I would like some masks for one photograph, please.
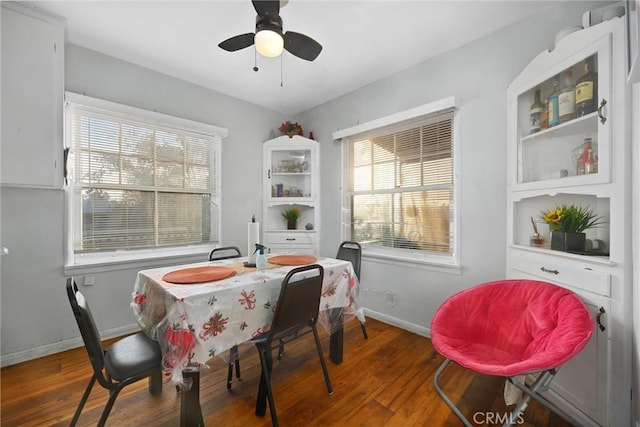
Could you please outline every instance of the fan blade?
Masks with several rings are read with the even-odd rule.
[[[230,38],[220,43],[218,46],[223,49],[231,52],[243,49],[250,46],[254,44],[254,33],[246,33],[244,34],[238,35]]]
[[[252,0],[253,5],[258,15],[258,16],[262,17],[268,14],[276,16],[279,15],[280,5],[280,0]]]
[[[289,31],[284,34],[284,48],[292,54],[302,59],[313,61],[319,55],[322,50],[322,46],[317,42],[311,38],[303,34],[295,32]]]

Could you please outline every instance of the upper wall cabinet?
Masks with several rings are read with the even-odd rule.
[[[511,245],[529,246],[533,231],[531,220],[539,221],[540,212],[564,204],[575,204],[592,209],[604,222],[603,226],[587,230],[587,239],[602,241],[606,248],[602,253],[611,254],[612,260],[621,256],[620,236],[613,233],[622,224],[617,220],[619,203],[624,202],[624,192],[629,190],[623,185],[627,173],[625,148],[624,113],[625,102],[623,76],[614,79],[624,67],[624,39],[615,38],[617,33],[623,33],[623,18],[614,19],[570,34],[558,42],[553,50],[546,51],[537,56],[510,85],[508,91],[508,158],[509,221],[508,238]],[[538,224],[541,232],[547,233],[546,224]]]
[[[63,179],[62,111],[64,87],[64,28],[62,22],[50,16],[16,4],[3,2],[1,12],[1,54],[2,106],[1,185],[43,188],[61,188]]]
[[[309,202],[317,200],[317,170],[316,153],[317,145],[315,141],[297,135],[292,137],[281,136],[265,143],[265,155],[267,178],[265,182],[265,193],[267,201],[274,202]]]
[[[580,39],[579,32],[570,35],[552,51],[543,53],[510,87],[509,110],[513,115],[509,120],[510,143],[515,145],[511,151],[510,163],[517,168],[511,176],[512,191],[605,183],[611,181],[611,65],[612,34],[597,34],[589,40]],[[580,158],[585,152],[585,141],[591,141],[591,157],[585,167],[586,158]],[[591,97],[578,105],[582,97]]]

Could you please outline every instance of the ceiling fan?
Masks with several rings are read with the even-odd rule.
[[[257,13],[255,33],[245,33],[230,38],[220,43],[218,47],[231,52],[240,50],[255,44],[257,52],[266,57],[277,57],[282,53],[283,49],[300,58],[311,62],[320,54],[322,47],[318,42],[303,34],[291,31],[282,32],[282,20],[279,15],[280,5],[280,0],[251,0]]]

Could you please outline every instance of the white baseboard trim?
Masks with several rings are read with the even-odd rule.
[[[430,338],[430,329],[422,325],[415,324],[386,314],[377,312],[366,308],[364,308],[365,317],[367,316],[377,320],[400,328],[417,334],[418,335]]]
[[[4,367],[20,363],[61,352],[75,348],[82,347],[84,344],[80,336],[70,339],[48,344],[34,348],[17,352],[0,355],[0,367]],[[137,324],[131,324],[120,327],[104,331],[100,331],[101,338],[104,340],[118,337],[139,331],[140,330]]]

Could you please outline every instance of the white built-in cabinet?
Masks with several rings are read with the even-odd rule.
[[[508,166],[507,211],[507,277],[543,280],[571,289],[581,297],[593,315],[595,329],[591,341],[582,353],[560,368],[548,396],[568,411],[584,425],[627,426],[631,423],[631,284],[630,195],[630,148],[625,136],[625,50],[623,17],[615,19],[575,32],[558,41],[552,50],[541,52],[508,87],[508,121],[507,158]],[[582,74],[585,58],[594,58],[598,76],[598,111],[530,135],[530,111],[536,89],[542,90],[542,98],[548,97],[554,77],[571,68],[574,80]],[[599,251],[571,253],[549,249],[549,229],[539,218],[541,211],[563,204],[573,204],[590,207],[607,221],[602,227],[587,230],[587,239],[600,245]],[[576,174],[576,158],[585,138],[592,138],[597,156],[597,172],[584,175]],[[546,242],[541,246],[533,246],[529,240],[533,232],[532,217]]]
[[[285,135],[266,141],[263,148],[264,177],[263,200],[263,239],[269,253],[319,254],[319,160],[318,145],[316,141],[297,135],[290,137]],[[288,229],[287,221],[282,217],[282,212],[296,207],[300,212],[300,217],[297,221],[295,229]]]
[[[5,186],[48,188],[61,188],[63,180],[63,164],[62,117],[64,82],[64,23],[51,16],[11,2],[3,2],[1,12],[1,36],[2,122],[1,169],[0,182]]]

